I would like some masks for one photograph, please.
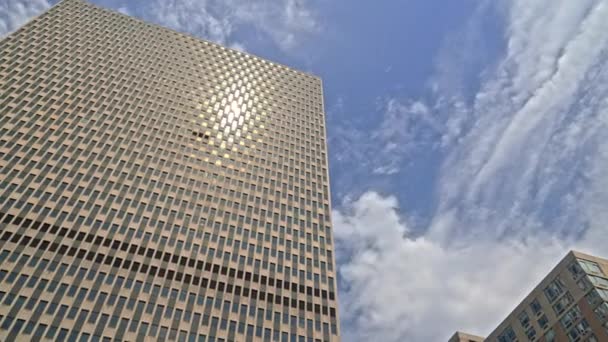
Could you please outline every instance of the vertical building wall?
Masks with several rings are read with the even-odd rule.
[[[0,42],[0,340],[81,338],[131,340],[168,339],[206,341],[339,341],[336,286],[321,81],[314,76],[99,8],[79,0],[65,0]]]

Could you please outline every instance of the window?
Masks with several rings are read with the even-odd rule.
[[[574,326],[567,334],[569,338],[569,341],[579,341],[581,336],[585,335],[586,333],[590,331],[590,327],[588,323],[585,319],[582,319],[579,323]]]
[[[513,342],[517,341],[517,338],[514,331],[512,327],[507,327],[498,337],[498,341],[501,342]]]
[[[594,307],[601,302],[602,302],[602,299],[599,294],[598,291],[590,291],[585,297],[590,306]]]
[[[556,341],[554,329],[550,329],[545,335],[544,337],[546,342],[554,342]]]
[[[552,302],[564,292],[565,285],[563,283],[560,278],[555,278],[544,290],[545,295],[549,301],[550,302]]]
[[[599,342],[595,335],[593,334],[589,334],[591,335],[587,338],[586,342]]]
[[[538,316],[541,312],[542,314],[542,307],[538,299],[535,299],[531,302],[530,307],[531,308],[533,313]]]
[[[569,292],[565,292],[567,293],[559,299],[553,306],[553,308],[557,316],[561,315],[573,301],[573,299]]]
[[[542,315],[538,320],[539,327],[540,326],[542,329],[546,329],[547,328],[549,323],[547,318],[546,315]]]
[[[608,279],[602,277],[590,275],[589,278],[594,285],[603,287],[608,288]]]
[[[528,315],[526,311],[522,311],[518,317],[520,323],[524,329],[528,327],[530,324],[530,320]]]
[[[567,331],[582,315],[578,305],[576,305],[566,313],[560,320],[561,324],[565,331]]]
[[[603,273],[598,264],[594,262],[586,260],[581,259],[577,259],[578,262],[583,270],[587,273],[592,274],[603,275]]]
[[[606,303],[604,302],[595,309],[594,311],[598,317],[601,321],[608,321],[608,303]]]
[[[596,290],[599,295],[603,300],[608,302],[608,290],[600,288],[597,288]]]
[[[526,336],[527,336],[529,341],[535,341],[536,339],[536,329],[535,331],[534,327],[530,327],[526,332]]]
[[[587,292],[592,286],[589,280],[585,277],[583,277],[577,281],[577,285],[583,292]]]

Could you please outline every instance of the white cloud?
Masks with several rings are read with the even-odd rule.
[[[315,33],[319,31],[320,25],[311,9],[306,1],[298,0],[284,0],[271,2],[265,1],[246,1],[235,7],[235,16],[240,22],[249,23],[261,31],[271,36],[281,49],[287,51],[292,49],[298,44],[298,35]]]
[[[131,16],[129,15],[131,15],[130,11],[129,11],[127,6],[122,6],[118,8],[117,11],[123,14]]]
[[[379,152],[376,146],[372,145],[372,149],[376,155],[374,159],[382,166],[373,169],[375,174],[396,174],[405,159],[409,157],[412,151],[423,146],[430,149],[436,148],[435,142],[443,130],[443,124],[435,118],[435,114],[425,103],[418,101],[404,103],[394,98],[389,98],[384,105],[384,115],[380,124],[371,134],[371,143],[379,145],[383,147]]]
[[[537,1],[541,6],[531,6],[529,1],[519,1],[512,12],[511,37],[507,56],[501,69],[514,68],[517,72],[514,77],[499,77],[495,82],[499,84],[497,93],[494,83],[484,97],[499,95],[498,99],[505,102],[496,106],[496,98],[492,99],[490,105],[495,114],[487,116],[497,116],[496,110],[515,110],[514,114],[508,113],[507,120],[498,121],[500,130],[492,146],[484,151],[480,157],[481,164],[478,168],[470,193],[473,197],[502,169],[512,162],[512,157],[529,146],[530,142],[539,143],[548,142],[554,132],[552,124],[562,122],[570,113],[568,109],[578,100],[576,95],[588,70],[594,66],[603,51],[596,46],[605,46],[608,38],[605,34],[608,30],[608,23],[605,19],[608,15],[608,6],[603,2],[590,9],[592,1],[563,1],[558,3]],[[533,154],[531,163],[535,163],[541,156]],[[532,15],[532,23],[525,20],[528,14]],[[486,101],[480,101],[482,109],[487,106]],[[499,87],[508,82],[513,86]]]
[[[438,76],[431,81],[434,100],[388,100],[382,123],[375,136],[382,144],[378,149],[369,148],[367,155],[380,156],[369,168],[380,173],[403,167],[417,144],[438,149],[437,155],[442,158],[439,175],[434,183],[436,207],[426,231],[409,233],[407,216],[400,218],[395,198],[368,193],[336,210],[334,214],[340,259],[342,317],[347,340],[420,341],[445,341],[454,330],[467,330],[482,335],[490,332],[570,248],[607,257],[608,233],[608,95],[608,21],[608,0],[517,0],[509,2],[483,1],[462,33],[470,44],[464,53],[460,47],[450,44],[438,60]],[[479,87],[472,96],[462,73],[449,71],[459,68],[461,60],[478,53],[473,48],[479,38],[479,23],[491,8],[504,16],[506,41],[501,56],[482,72]],[[460,57],[451,59],[450,50]]]
[[[443,144],[441,140],[446,125],[439,119],[435,111],[422,101],[404,101],[394,98],[379,99],[378,108],[383,113],[376,126],[360,128],[351,125],[343,119],[331,127],[329,147],[336,154],[332,156],[340,161],[355,161],[358,167],[378,176],[387,176],[399,174],[404,164],[413,160],[413,154],[422,149],[429,151],[439,148]],[[343,103],[339,107],[331,110],[345,111]]]
[[[580,244],[586,246],[594,253],[608,257],[606,253],[608,242],[608,176],[608,136],[608,132],[605,130],[597,137],[604,142],[598,145],[590,171],[588,173],[588,178],[591,180],[582,198],[585,205],[584,214],[590,218],[590,227],[579,243]],[[604,127],[608,127],[608,97],[604,97],[603,103],[599,108],[603,108],[598,119],[604,124]],[[608,78],[601,80],[601,82],[608,82]]]
[[[50,6],[47,0],[0,0],[0,38],[15,30],[27,22],[32,17],[41,13]]]
[[[209,0],[156,0],[139,4],[136,0],[134,2],[122,3],[116,11],[129,15],[134,15],[153,22],[243,51],[247,45],[237,33],[244,33],[247,40],[263,37],[273,43],[284,52],[294,52],[300,44],[320,32],[321,26],[316,14],[308,2],[300,0],[258,1],[237,0],[233,1]],[[10,33],[31,18],[51,6],[48,0],[0,0],[0,37]]]
[[[189,33],[221,44],[230,45],[243,49],[245,45],[240,41],[236,41],[235,34],[241,30],[250,33],[259,33],[270,38],[281,50],[288,52],[293,51],[302,40],[319,31],[320,27],[315,15],[306,2],[295,0],[269,1],[248,1],[242,0],[234,1],[204,0],[157,0],[141,15],[145,18],[180,31]]]
[[[160,0],[152,3],[143,14],[144,18],[176,30],[196,35],[209,40],[222,44],[226,44],[229,37],[232,33],[234,28],[230,18],[231,10],[229,7],[206,0]]]
[[[399,217],[396,199],[369,192],[354,202],[349,203],[340,211],[334,211],[334,232],[337,239],[342,286],[340,294],[344,341],[446,341],[454,331],[463,329],[481,334],[487,333],[526,292],[530,290],[567,251],[566,243],[550,236],[530,237],[524,239],[482,240],[466,246],[455,246],[445,245],[426,236],[409,238],[407,222]]]
[[[603,100],[608,93],[605,80],[608,75],[604,63],[608,39],[603,33],[608,27],[603,19],[608,13],[607,1],[584,1],[578,2],[537,0],[514,2],[507,13],[507,45],[501,60],[493,69],[486,72],[481,86],[470,106],[462,105],[466,101],[459,100],[460,89],[448,89],[440,84],[440,98],[453,99],[441,103],[436,109],[446,121],[443,141],[452,141],[444,146],[446,155],[438,182],[438,216],[448,212],[457,212],[459,216],[456,224],[466,225],[469,233],[476,234],[476,229],[489,230],[496,235],[509,231],[518,231],[550,225],[555,230],[567,230],[574,235],[585,227],[590,217],[584,214],[584,201],[579,201],[589,187],[590,177],[589,171],[596,161],[598,146],[605,143],[606,122],[599,119],[608,107]],[[435,234],[446,234],[445,238],[451,238],[450,229],[433,227]],[[578,231],[573,231],[573,226],[579,226]]]

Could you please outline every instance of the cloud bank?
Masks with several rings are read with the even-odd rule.
[[[473,246],[449,247],[429,237],[409,238],[407,223],[399,217],[396,199],[369,192],[339,211],[334,212],[335,235],[339,246],[337,253],[339,257],[341,281],[341,316],[345,341],[446,341],[454,331],[463,329],[481,333],[497,323],[498,319],[506,314],[505,309],[514,306],[513,300],[522,299],[522,291],[529,291],[543,274],[548,272],[547,268],[561,258],[565,248],[565,242],[543,236],[531,236],[524,240],[505,240],[500,243],[494,240],[477,240]]]

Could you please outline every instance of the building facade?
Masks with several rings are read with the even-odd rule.
[[[450,342],[483,342],[484,338],[466,333],[461,332],[457,332],[447,341]]]
[[[567,255],[511,313],[485,340],[493,342],[537,341],[546,342],[578,341],[583,342],[597,342],[608,341],[608,260],[572,251]]]
[[[64,0],[0,41],[0,341],[27,340],[109,341],[113,340],[246,341],[339,341],[337,295],[321,79],[317,77],[94,6],[81,0]]]

